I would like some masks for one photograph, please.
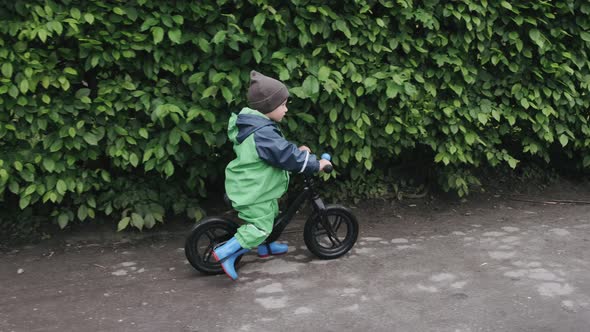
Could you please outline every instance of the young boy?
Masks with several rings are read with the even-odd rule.
[[[278,213],[278,199],[287,191],[289,180],[289,172],[305,173],[310,174],[324,169],[330,162],[326,160],[318,161],[307,146],[298,147],[284,138],[276,123],[281,122],[287,111],[286,101],[289,96],[286,85],[277,80],[252,70],[250,74],[250,84],[247,97],[250,108],[243,108],[238,115],[232,113],[228,125],[228,137],[234,144],[234,150],[237,156],[226,168],[225,190],[234,208],[245,224],[238,228],[236,235],[222,245],[214,249],[213,254],[216,260],[220,262],[226,274],[235,281],[238,277],[234,265],[236,258],[264,242],[272,230],[274,221]],[[288,245],[273,242],[258,247],[258,255],[262,257],[287,253]]]

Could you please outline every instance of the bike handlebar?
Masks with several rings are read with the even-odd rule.
[[[331,165],[326,165],[323,170],[326,173],[331,173],[333,170],[333,166]],[[326,160],[331,161],[331,157],[330,154],[326,153],[324,153],[321,155],[321,159],[325,159]]]

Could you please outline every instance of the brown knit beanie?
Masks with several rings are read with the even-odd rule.
[[[289,97],[289,93],[286,86],[281,82],[275,79],[266,76],[253,70],[250,74],[250,84],[247,96],[249,106],[254,109],[265,114],[271,112],[275,109]]]

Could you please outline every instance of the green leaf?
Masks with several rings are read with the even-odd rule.
[[[376,86],[377,82],[377,80],[373,77],[369,77],[365,79],[364,84],[364,85],[368,90]]]
[[[25,191],[23,195],[25,196],[29,196],[30,195],[34,192],[36,191],[36,185],[34,184],[32,184],[28,186]]]
[[[219,89],[218,86],[211,86],[209,87],[203,91],[202,99],[208,98],[216,94]]]
[[[28,103],[28,99],[26,97],[22,96],[20,96],[17,100],[17,104],[20,106],[26,106]]]
[[[140,215],[136,213],[132,213],[131,220],[131,225],[141,230],[143,229],[144,224],[144,220]]]
[[[356,91],[356,95],[360,97],[361,96],[364,94],[365,90],[362,86],[359,86]]]
[[[67,74],[73,75],[77,75],[77,71],[74,69],[70,67],[65,67],[67,68],[64,68],[63,72]]]
[[[210,53],[211,52],[211,48],[208,41],[202,38],[199,38],[198,43],[198,44],[202,51],[206,53]]]
[[[111,180],[110,175],[107,171],[103,170],[101,172],[101,176],[104,181],[106,182],[110,182]]]
[[[164,171],[168,178],[174,174],[174,167],[171,161],[167,161],[164,166]]]
[[[214,77],[210,77],[210,81],[213,83],[218,83],[222,80],[227,77],[226,73],[221,72],[216,74],[212,76]]]
[[[516,122],[516,118],[514,116],[510,115],[507,115],[505,116],[511,126],[515,124]]]
[[[316,123],[316,120],[312,115],[304,113],[296,113],[296,116],[304,121],[309,124],[313,124]]]
[[[469,132],[465,134],[465,140],[467,144],[471,145],[475,142],[476,136],[474,133],[470,132]]]
[[[20,186],[17,181],[10,181],[8,186],[10,191],[14,194],[19,194],[20,188]]]
[[[147,139],[148,139],[149,135],[147,130],[144,128],[140,128],[139,131],[139,135],[144,138]]]
[[[463,86],[453,84],[449,84],[450,88],[459,96],[461,96],[463,91]]]
[[[79,9],[77,8],[74,8],[70,9],[70,14],[73,18],[77,20],[80,19],[81,15],[81,13]]]
[[[202,116],[205,120],[206,121],[210,123],[215,123],[216,118],[214,113],[208,110],[202,110],[201,113]]]
[[[138,156],[134,153],[131,153],[129,157],[129,160],[131,164],[136,168],[139,162]]]
[[[27,79],[23,79],[19,84],[19,89],[22,94],[26,93],[27,92],[29,88],[29,84]]]
[[[225,40],[227,32],[228,31],[220,30],[214,36],[212,40],[212,41],[214,44],[218,44]]]
[[[293,95],[299,98],[304,99],[309,98],[309,97],[302,87],[295,87],[288,90]],[[17,92],[18,94],[18,91]]]
[[[12,98],[16,98],[18,96],[19,92],[18,88],[14,85],[12,85],[9,90],[8,93]]]
[[[57,191],[60,195],[64,195],[65,194],[67,190],[67,186],[66,182],[60,179],[60,180],[57,181],[57,183],[56,187]]]
[[[156,221],[152,214],[146,214],[144,218],[144,224],[146,228],[150,229],[155,225]]]
[[[390,123],[386,125],[385,130],[386,134],[391,135],[394,131],[394,126]]]
[[[323,66],[319,69],[318,76],[318,80],[321,82],[325,82],[329,77],[331,72],[330,68],[326,67],[327,66]]]
[[[391,99],[396,97],[398,94],[400,90],[400,86],[391,81],[389,81],[386,83],[387,87],[386,92],[386,96]]]
[[[186,133],[185,132],[181,132],[182,139],[188,144],[190,145],[192,144],[192,140],[190,136]]]
[[[140,28],[140,31],[144,31],[147,30],[153,26],[157,25],[159,22],[160,21],[153,17],[148,17],[142,24]]]
[[[544,40],[540,31],[536,29],[531,29],[529,32],[529,36],[538,46],[542,48],[544,45]]]
[[[564,147],[568,144],[569,139],[568,138],[565,134],[561,134],[563,135],[560,135],[559,140],[563,148]]]
[[[90,197],[87,201],[88,206],[93,207],[91,208],[96,208],[96,200],[92,197]]]
[[[201,83],[202,80],[205,74],[201,72],[202,73],[196,73],[190,76],[188,80],[188,83],[191,84],[196,84]]]
[[[82,221],[83,221],[87,218],[88,214],[88,208],[85,206],[87,205],[82,205],[78,208],[77,215],[78,219]]]
[[[90,145],[98,145],[98,140],[96,136],[93,134],[88,132],[83,135],[84,142],[85,141]]]
[[[81,88],[76,92],[75,96],[77,99],[81,99],[82,97],[86,97],[90,95],[90,89],[86,88]]]
[[[43,165],[47,171],[52,172],[55,168],[55,164],[54,160],[46,158],[44,159],[43,160]]]
[[[13,73],[13,68],[12,64],[7,62],[8,63],[4,63],[1,68],[1,71],[4,76],[8,78],[11,78]]]
[[[228,104],[232,102],[233,100],[233,95],[231,91],[226,87],[222,86],[221,89],[222,94],[225,100]]]
[[[345,21],[341,20],[338,20],[333,23],[333,28],[336,30],[342,31],[347,38],[351,38],[351,33]]]
[[[136,21],[136,20],[138,16],[137,10],[133,7],[128,7],[124,9],[127,15],[132,21]]]
[[[414,135],[418,133],[418,129],[414,126],[408,126],[406,129],[408,133]]]
[[[136,85],[129,81],[125,81],[120,85],[127,90],[132,91],[136,89]]]
[[[329,114],[329,119],[330,117],[331,122],[335,123],[338,117],[338,116],[337,112],[335,108],[332,108]]]
[[[63,145],[63,140],[58,138],[58,139],[54,141],[52,145],[50,147],[50,152],[56,152],[62,149]]]
[[[253,48],[252,53],[255,59],[256,63],[260,63],[262,60],[262,55],[259,50],[254,49]]]
[[[180,141],[181,138],[180,131],[175,128],[175,129],[172,130],[169,135],[169,140],[170,144],[175,145],[177,145]]]
[[[509,158],[508,161],[509,166],[513,169],[515,169],[517,165],[518,161],[517,160],[513,158]]]
[[[486,114],[482,113],[478,113],[477,116],[478,119],[481,124],[482,122],[483,126],[484,124],[485,126],[488,121],[488,116]]]
[[[494,109],[493,111],[492,109],[492,116],[496,121],[500,121],[501,117],[501,113],[498,110]]]
[[[285,52],[279,50],[274,52],[273,53],[271,57],[273,59],[284,59],[286,55]]]
[[[172,17],[173,21],[180,25],[182,25],[184,21],[184,20],[183,16],[179,15],[175,15],[173,16]]]
[[[69,89],[70,85],[70,84],[69,80],[68,80],[64,78],[63,79],[60,83],[61,83],[61,86],[64,91],[67,91]]]
[[[317,79],[313,76],[308,76],[304,81],[302,87],[305,93],[309,96],[313,96],[319,93],[319,83]]]
[[[94,18],[93,14],[89,13],[85,13],[87,14],[84,14],[84,18],[87,23],[92,24],[93,24],[94,20]]]
[[[38,34],[39,39],[44,43],[46,42],[48,34],[46,30],[42,29],[40,31],[39,29],[37,36]]]
[[[263,13],[259,13],[254,17],[253,22],[254,26],[256,31],[261,31],[264,23],[266,19],[266,14]]]
[[[163,39],[164,34],[164,30],[160,27],[155,27],[153,28],[152,29],[152,34],[153,36],[154,44],[156,44],[160,43]]]
[[[168,36],[170,40],[177,44],[180,44],[181,40],[182,33],[181,30],[177,29],[172,30],[168,31]]]
[[[119,221],[117,229],[118,232],[123,230],[128,227],[129,223],[131,219],[130,217],[124,217]]]
[[[69,215],[68,217],[67,213],[61,213],[57,219],[59,227],[62,229],[64,229],[67,225],[69,222]]]
[[[21,210],[25,209],[29,204],[31,200],[31,196],[24,196],[26,197],[21,197],[19,201],[19,206]]]

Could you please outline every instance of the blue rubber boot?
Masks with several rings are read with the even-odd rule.
[[[262,258],[267,257],[271,255],[280,255],[284,254],[288,252],[288,245],[275,242],[273,242],[269,244],[263,244],[259,245],[257,249],[258,251],[258,256]]]
[[[218,247],[213,250],[213,255],[216,261],[220,262],[222,267],[224,271],[232,280],[236,280],[239,277],[235,269],[235,262],[238,257],[248,252],[250,249],[243,249],[235,237],[232,238],[222,245]]]

